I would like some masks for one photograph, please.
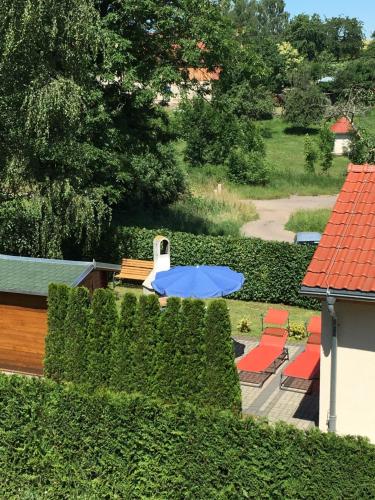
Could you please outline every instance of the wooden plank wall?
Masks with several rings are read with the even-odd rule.
[[[0,294],[0,368],[11,371],[16,371],[34,374],[43,374],[44,347],[45,337],[47,333],[47,321],[46,298],[16,294]]]

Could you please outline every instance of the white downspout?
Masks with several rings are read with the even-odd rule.
[[[332,328],[331,351],[331,364],[330,387],[330,399],[328,421],[328,432],[336,433],[336,422],[337,418],[336,411],[336,399],[337,377],[337,317],[335,307],[336,298],[331,296],[327,290],[327,299],[326,299],[329,312],[332,319]]]

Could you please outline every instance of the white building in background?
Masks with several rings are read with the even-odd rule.
[[[353,127],[350,121],[345,117],[341,117],[329,128],[335,135],[333,154],[340,156],[346,154],[350,147],[351,141],[351,135],[353,131]]]

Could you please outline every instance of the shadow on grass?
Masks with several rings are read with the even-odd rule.
[[[284,129],[284,133],[288,135],[295,135],[299,136],[308,134],[311,135],[317,135],[319,131],[318,130],[317,128],[307,127],[301,127],[293,126],[291,127],[287,127]]]
[[[191,211],[185,213],[183,210],[174,209],[169,207],[161,207],[157,209],[141,208],[136,210],[116,211],[113,215],[113,224],[116,226],[134,226],[149,229],[168,229],[174,231],[188,232],[188,233],[208,235],[222,235],[226,233],[225,228],[213,224],[203,218],[193,214]]]

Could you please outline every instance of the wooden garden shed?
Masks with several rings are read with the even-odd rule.
[[[0,370],[12,371],[33,374],[42,374],[43,370],[44,348],[44,343],[47,332],[47,303],[48,287],[50,283],[62,283],[72,286],[85,286],[92,292],[97,288],[106,287],[112,274],[120,270],[120,266],[102,263],[33,258],[0,255]]]

